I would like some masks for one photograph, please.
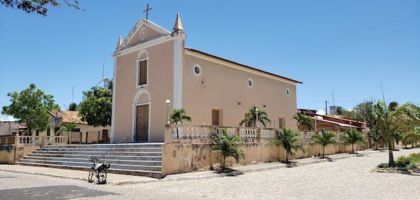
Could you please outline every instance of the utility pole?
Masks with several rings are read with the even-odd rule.
[[[325,102],[325,115],[328,115],[328,103],[330,102],[326,101]]]

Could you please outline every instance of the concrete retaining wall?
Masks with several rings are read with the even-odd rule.
[[[221,154],[211,150],[211,145],[207,143],[202,143],[175,141],[166,138],[170,137],[169,133],[165,133],[165,143],[163,149],[163,168],[162,170],[164,175],[189,172],[199,170],[207,170],[212,168],[216,164],[222,162],[222,158]],[[266,142],[250,143],[246,143],[240,147],[245,154],[245,158],[240,160],[238,164],[233,158],[229,158],[225,161],[227,165],[232,165],[236,164],[243,165],[261,162],[265,162],[284,161],[286,155],[285,151],[281,146],[275,145],[267,141]],[[322,153],[321,145],[309,143],[304,145],[305,152],[300,151],[290,157],[290,159],[305,158],[305,157],[320,156]],[[351,152],[351,145],[336,144],[334,145],[328,145],[325,149],[325,154],[333,154]],[[355,150],[361,149],[360,145],[355,145]]]
[[[0,150],[0,164],[13,164],[18,161],[25,156],[31,153],[40,147],[39,145],[24,145],[20,146],[17,146],[15,149],[15,146],[6,147],[2,147]]]

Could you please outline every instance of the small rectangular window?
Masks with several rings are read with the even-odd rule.
[[[286,123],[285,118],[279,118],[279,127],[280,129],[285,128],[286,128]]]
[[[142,85],[147,84],[147,60],[143,60],[139,62],[138,79],[138,85]]]

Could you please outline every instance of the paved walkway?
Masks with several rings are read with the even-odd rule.
[[[246,173],[235,177],[215,177],[213,172],[199,172],[168,176],[162,180],[146,178],[151,182],[132,184],[112,185],[129,177],[122,176],[115,176],[112,184],[101,185],[91,184],[84,181],[67,178],[58,178],[49,176],[26,174],[31,172],[20,173],[0,171],[0,200],[17,199],[57,199],[68,200],[72,199],[88,200],[99,199],[103,200],[128,199],[177,199],[181,200],[212,199],[239,199],[243,200],[270,199],[289,199],[351,200],[355,199],[406,200],[419,200],[420,177],[400,174],[378,173],[371,171],[378,163],[386,162],[388,158],[387,152],[368,152],[364,151],[362,156],[357,157],[353,155],[345,154],[334,155],[332,160],[319,162],[319,158],[312,158],[297,160],[298,167],[285,168],[282,163],[267,163],[236,167]],[[395,158],[415,152],[420,152],[420,148],[407,150],[394,151]],[[44,169],[50,173],[55,169],[48,168]],[[80,175],[83,179],[87,172]],[[130,177],[134,178],[145,178],[143,177]],[[76,172],[72,170],[68,173]]]
[[[212,171],[200,171],[198,172],[193,172],[181,174],[169,175],[162,179],[156,179],[147,177],[116,174],[109,173],[107,179],[109,184],[116,185],[144,183],[159,181],[169,181],[188,180],[212,178],[227,176],[229,174],[219,174]],[[38,175],[42,175],[61,178],[66,178],[87,181],[88,171],[41,167],[26,166],[18,165],[0,165],[0,171],[14,172],[21,173]],[[308,158],[293,160],[293,167],[324,162],[329,162],[337,160],[366,155],[373,153],[377,153],[377,151],[360,151],[359,154],[340,154],[330,155],[328,159],[321,159],[317,157],[313,158]],[[259,163],[243,166],[236,166],[233,168],[239,171],[239,172],[244,173],[263,171],[288,167],[286,164],[278,162],[274,162],[270,163]]]

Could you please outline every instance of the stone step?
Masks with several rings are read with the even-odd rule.
[[[28,156],[21,160],[23,161],[36,162],[44,163],[46,161],[63,162],[85,162],[92,163],[88,158],[82,159],[84,158],[73,158],[53,157],[38,157]],[[162,162],[160,161],[140,160],[128,160],[116,159],[118,160],[112,159],[106,159],[105,161],[110,163],[111,165],[114,164],[124,164],[131,165],[158,166],[162,166]],[[100,159],[101,161],[104,159]]]
[[[99,159],[103,159],[105,157],[102,155],[97,154],[95,155],[91,155],[71,154],[64,154],[66,155],[60,154],[38,154],[34,153],[32,154],[27,156],[27,157],[50,158],[50,157],[57,158],[74,158],[89,159],[93,156],[99,158]],[[156,156],[136,156],[116,155],[106,155],[105,158],[108,159],[115,160],[119,159],[124,160],[144,160],[157,161],[161,161],[162,159],[161,153],[160,155]]]
[[[125,174],[129,175],[133,175],[146,176],[156,178],[163,178],[163,174],[159,171],[138,170],[130,170],[124,169],[112,168],[107,170],[109,174],[110,173]],[[60,168],[69,169],[82,170],[86,170],[86,171],[91,169],[90,167],[80,166],[71,166],[55,165],[51,164],[31,163],[23,163],[25,162],[20,163],[18,162],[17,164],[29,166],[38,166],[45,167]]]
[[[79,166],[86,167],[92,167],[92,163],[90,162],[80,162],[60,161],[44,161],[41,163],[37,161],[27,161],[23,159],[24,160],[19,161],[18,164],[27,165],[33,165],[46,164],[60,166],[67,167],[65,166],[75,167]],[[110,169],[117,168],[115,169],[135,170],[139,170],[152,171],[161,172],[162,168],[161,166],[153,166],[139,165],[119,164],[111,164],[111,165]]]
[[[90,148],[84,147],[86,148],[41,148],[37,151],[42,152],[62,152],[67,151],[65,152],[76,151],[91,151],[110,152],[162,152],[162,148],[118,148],[113,149],[111,148]]]
[[[31,154],[34,155],[40,155],[47,154],[64,155],[68,154],[85,155],[98,155],[96,156],[110,155],[119,156],[117,155],[136,156],[160,156],[162,155],[162,151],[152,152],[109,152],[89,151],[45,151],[37,151]]]

